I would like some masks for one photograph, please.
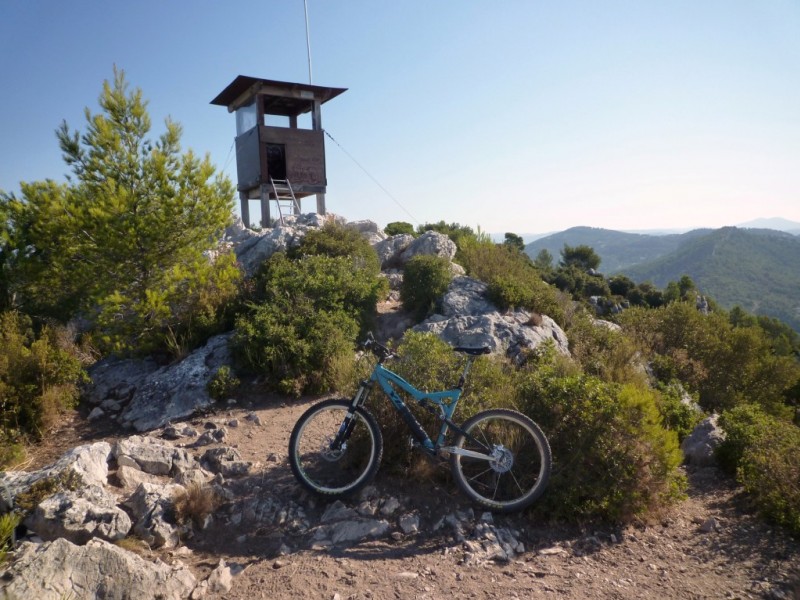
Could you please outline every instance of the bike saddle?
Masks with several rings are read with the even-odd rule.
[[[462,352],[474,356],[489,354],[491,351],[490,347],[486,346],[480,347],[454,347],[453,350],[457,352]]]

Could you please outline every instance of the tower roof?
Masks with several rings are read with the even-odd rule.
[[[287,116],[295,116],[309,112],[313,109],[312,99],[323,103],[345,92],[348,88],[337,88],[271,80],[239,75],[221,92],[209,103],[227,107],[230,112],[248,103],[257,95],[264,97],[264,111],[269,114]]]

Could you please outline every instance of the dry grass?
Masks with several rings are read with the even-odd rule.
[[[211,514],[218,506],[218,498],[213,488],[206,484],[202,484],[192,483],[187,487],[185,492],[181,491],[174,498],[174,506],[176,517],[179,523],[187,523],[190,521],[199,526],[203,524],[207,516]]]

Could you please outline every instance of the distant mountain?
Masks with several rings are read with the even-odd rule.
[[[533,259],[543,249],[548,249],[557,264],[563,246],[589,245],[601,256],[600,270],[607,276],[622,272],[637,282],[650,281],[661,287],[685,274],[690,276],[700,289],[727,309],[738,304],[750,312],[779,318],[800,332],[800,236],[772,229],[741,228],[700,229],[681,234],[659,235],[636,234],[589,227],[577,227],[539,239],[527,245],[525,250]],[[768,224],[781,225],[770,219]]]
[[[768,229],[786,232],[795,235],[800,234],[800,223],[782,218],[778,217],[773,218],[761,218],[737,225],[737,227],[744,228]]]
[[[625,274],[638,282],[649,280],[661,287],[672,281],[676,281],[684,274],[689,275],[700,289],[726,308],[738,305],[750,312],[779,318],[800,332],[800,237],[769,229],[743,229],[727,227],[689,238],[684,238],[675,250],[654,260],[621,269]]]
[[[683,240],[702,235],[711,230],[696,230],[682,234],[659,235],[623,232],[598,228],[584,227],[574,227],[564,231],[549,235],[527,244],[525,248],[527,254],[533,258],[543,249],[548,250],[556,263],[560,258],[560,253],[565,244],[570,246],[585,245],[591,246],[602,259],[600,270],[605,273],[618,271],[627,267],[654,260],[676,250]]]

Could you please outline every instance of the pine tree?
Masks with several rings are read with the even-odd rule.
[[[64,121],[56,133],[63,157],[71,172],[65,185],[50,180],[21,184],[21,199],[3,193],[0,203],[9,214],[12,243],[17,250],[12,284],[25,311],[67,320],[78,312],[96,326],[101,346],[112,351],[151,350],[170,341],[174,344],[200,321],[208,325],[223,299],[233,295],[238,274],[233,257],[224,255],[212,263],[203,253],[214,247],[232,216],[234,189],[227,177],[216,175],[208,156],[200,159],[190,150],[182,154],[180,144],[181,126],[167,118],[165,131],[154,143],[148,136],[152,124],[140,89],[129,92],[123,71],[115,69],[113,82],[105,81],[99,99],[100,113],[86,112],[85,132],[72,131]]]

